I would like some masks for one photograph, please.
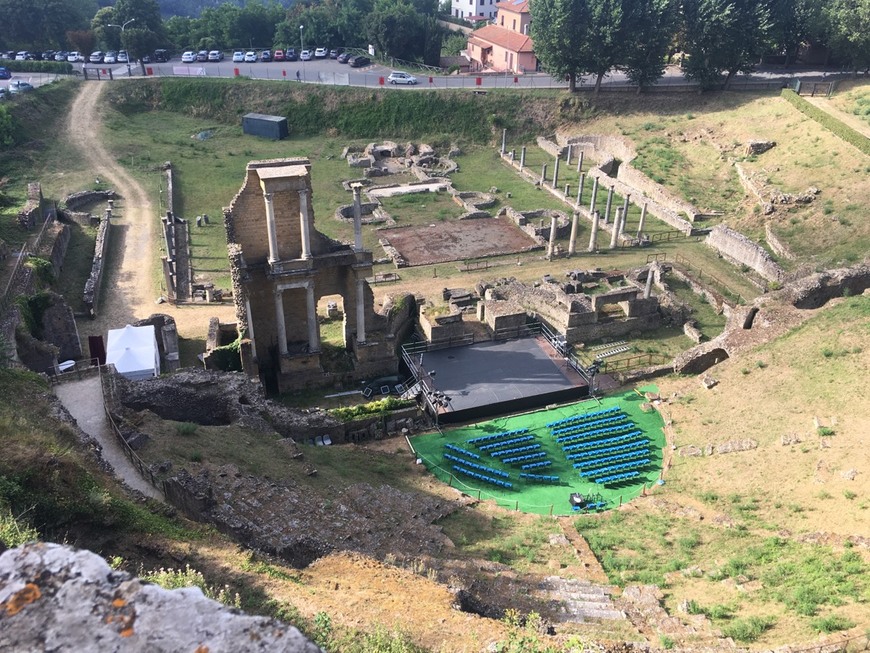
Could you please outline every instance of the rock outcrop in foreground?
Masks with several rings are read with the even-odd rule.
[[[321,649],[309,641],[295,628],[270,619],[248,616],[205,597],[198,588],[169,590],[146,584],[126,573],[113,571],[104,559],[93,553],[55,544],[35,543],[7,551],[0,558],[0,651],[108,652],[113,651],[158,653],[179,651],[205,653],[264,651],[296,653],[320,653]]]

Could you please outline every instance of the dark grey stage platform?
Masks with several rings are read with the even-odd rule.
[[[467,421],[495,415],[529,409],[553,403],[575,400],[587,396],[590,390],[584,379],[566,364],[564,360],[542,336],[506,341],[489,341],[466,346],[423,353],[421,376],[430,391],[434,390],[449,397],[446,407],[439,408],[439,421],[447,422]],[[415,365],[420,365],[420,354],[413,356]]]

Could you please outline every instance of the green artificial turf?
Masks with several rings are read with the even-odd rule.
[[[525,414],[503,417],[457,428],[418,436],[412,440],[413,446],[427,468],[441,480],[472,496],[485,500],[494,500],[500,506],[529,513],[565,515],[574,513],[569,501],[570,494],[577,492],[587,497],[599,495],[601,500],[606,501],[606,509],[615,508],[639,495],[659,479],[665,443],[662,418],[655,410],[645,414],[641,409],[642,392],[658,392],[654,385],[618,394]],[[546,424],[575,415],[595,412],[618,405],[650,442],[650,463],[642,468],[640,476],[611,487],[606,487],[582,478],[567,459],[560,446],[550,434]],[[558,484],[520,478],[520,464],[506,465],[468,441],[476,437],[527,428],[552,463],[548,466],[527,471],[538,474],[559,476]],[[511,488],[503,488],[453,471],[454,462],[445,458],[444,454],[458,454],[445,448],[445,444],[451,444],[481,456],[475,463],[489,468],[508,472]]]

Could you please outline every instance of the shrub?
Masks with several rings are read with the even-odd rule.
[[[195,434],[197,430],[198,426],[196,423],[188,422],[183,422],[176,424],[176,431],[179,436],[190,436]]]
[[[145,572],[144,569],[140,569],[139,575],[142,580],[158,585],[166,589],[175,589],[189,587],[198,587],[203,593],[207,597],[229,606],[240,608],[240,594],[231,594],[229,586],[219,587],[208,585],[202,573],[192,568],[187,564],[184,569],[162,568],[155,571]]]
[[[826,112],[816,107],[802,98],[790,89],[783,89],[781,94],[783,98],[804,114],[830,131],[843,140],[857,148],[865,154],[870,155],[870,140],[855,130]]]
[[[741,642],[752,642],[757,640],[764,632],[772,627],[776,621],[774,617],[749,617],[744,619],[737,619],[722,628],[723,635]]]
[[[63,75],[68,75],[73,73],[73,64],[66,62],[32,61],[8,61],[4,63],[5,67],[11,71],[18,72],[28,72],[45,73]]]
[[[328,412],[340,420],[345,422],[353,420],[357,418],[376,415],[385,415],[390,411],[414,405],[413,400],[404,400],[393,397],[387,397],[387,398],[365,404],[356,406],[331,409]]]
[[[821,426],[817,428],[817,434],[823,437],[827,436],[831,436],[835,434],[835,430],[830,427],[825,426]]]
[[[845,617],[838,615],[828,615],[830,616],[816,618],[810,621],[812,628],[822,633],[830,633],[845,630],[852,628],[856,625],[853,621]]]

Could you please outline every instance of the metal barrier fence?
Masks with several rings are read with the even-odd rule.
[[[106,384],[111,381],[111,377],[105,376],[103,368],[106,366],[98,366],[103,407],[110,427],[121,445],[123,450],[132,464],[144,479],[148,482],[164,496],[163,483],[157,479],[146,463],[135,453],[123,436],[118,426],[113,418],[108,404],[106,398]],[[112,394],[114,397],[114,390]]]

